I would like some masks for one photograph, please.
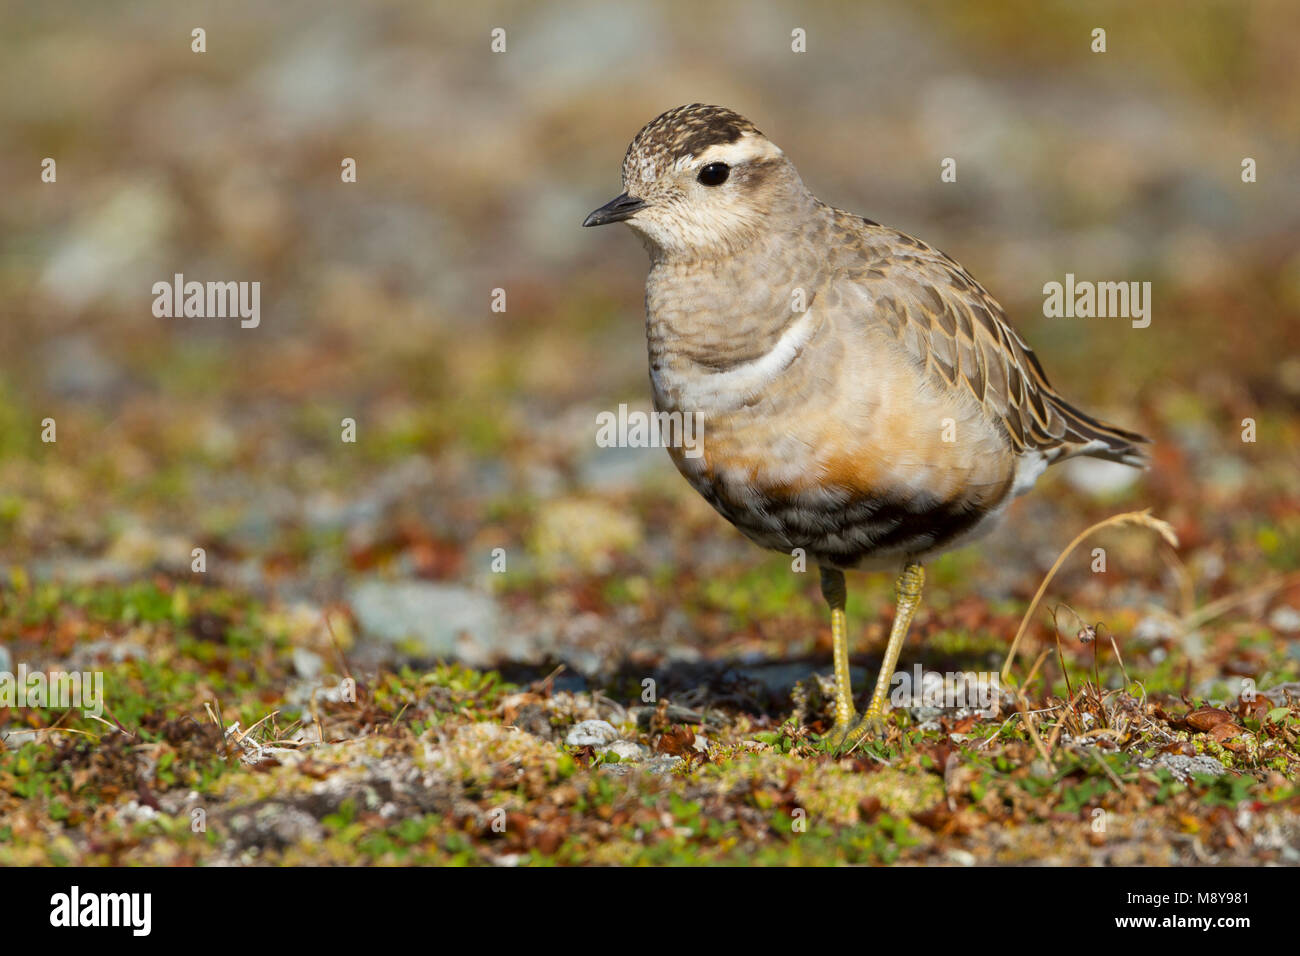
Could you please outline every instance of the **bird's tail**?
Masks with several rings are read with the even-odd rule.
[[[1066,452],[1062,457],[1089,456],[1117,462],[1144,469],[1150,462],[1149,450],[1145,447],[1151,440],[1144,436],[1101,421],[1081,411],[1053,394],[1050,401],[1066,421],[1066,433],[1064,437]]]

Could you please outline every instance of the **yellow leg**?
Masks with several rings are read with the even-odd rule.
[[[882,736],[885,730],[883,718],[893,674],[912,620],[919,605],[924,583],[924,571],[920,564],[909,561],[896,581],[896,610],[886,650],[869,707],[859,720],[852,722],[853,708],[848,673],[847,646],[843,623],[836,625],[836,594],[842,609],[844,592],[843,575],[838,572],[822,572],[823,592],[832,607],[832,628],[834,641],[837,688],[836,724],[827,739],[834,750],[841,750],[868,736]]]
[[[849,670],[846,605],[846,587],[843,573],[835,569],[821,568],[821,585],[823,594],[831,610],[834,667],[836,686],[835,709],[835,731],[840,737],[847,733],[855,716]]]
[[[871,701],[863,720],[869,720],[883,716],[891,682],[910,624],[920,603],[925,577],[923,567],[916,563],[907,563],[896,582],[896,611],[888,643]]]

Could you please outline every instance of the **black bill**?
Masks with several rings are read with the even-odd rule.
[[[624,193],[590,213],[581,224],[585,227],[597,226],[626,220],[648,204],[644,201]]]

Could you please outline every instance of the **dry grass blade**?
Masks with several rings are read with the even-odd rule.
[[[237,742],[241,742],[249,736],[259,726],[279,714],[279,710],[275,710],[263,717],[241,733],[236,738]]]
[[[1057,720],[1054,725],[1050,736],[1046,744],[1047,749],[1049,754],[1054,752],[1062,734],[1066,726],[1066,721],[1064,717]]]
[[[1124,785],[1122,781],[1096,751],[1090,749],[1089,752],[1093,758],[1104,772],[1113,784],[1118,792],[1124,793]]]
[[[1091,526],[1075,537],[1059,556],[1045,577],[1024,615],[1006,658],[1000,676],[1006,682],[1011,667],[1015,660],[1019,645],[1047,588],[1066,559],[1079,544],[1094,533],[1105,528],[1123,525],[1137,525],[1153,530],[1172,547],[1178,547],[1178,539],[1172,527],[1166,522],[1151,515],[1149,509],[1138,512],[1128,512],[1113,516]]]
[[[1124,687],[1126,691],[1131,683],[1121,654],[1114,637],[1107,628],[1107,635],[1114,651],[1124,680]]]
[[[1182,617],[1180,622],[1185,631],[1191,631],[1232,610],[1255,599],[1261,599],[1277,591],[1289,588],[1300,583],[1300,572],[1287,575],[1277,575],[1245,590],[1224,597],[1201,607]]]
[[[1017,707],[1022,718],[1022,722],[1030,736],[1033,743],[1045,762],[1050,772],[1056,774],[1055,766],[1035,727],[1023,697],[1017,696]]]
[[[110,722],[95,714],[90,714],[86,717],[97,721],[114,730],[134,739],[135,734],[132,734],[119,724]]]
[[[352,678],[352,674],[341,645],[333,627],[329,610],[327,609],[322,611],[322,618],[331,640],[332,645],[344,674],[347,678]]]
[[[1054,639],[1059,663],[1066,683],[1067,697],[1073,702],[1074,695],[1060,642],[1059,629],[1054,629]]]
[[[1044,648],[1034,663],[1024,681],[1022,688],[1028,688],[1032,683],[1043,663],[1051,652],[1051,648]]]

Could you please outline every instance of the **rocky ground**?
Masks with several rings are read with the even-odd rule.
[[[160,6],[149,21],[26,9],[0,40],[0,165],[7,187],[0,233],[0,672],[74,670],[103,675],[103,710],[0,703],[0,864],[267,863],[1095,863],[1300,863],[1300,292],[1294,199],[1297,84],[1289,9],[1202,17],[1112,11],[1112,59],[1077,52],[1083,14],[989,17],[921,4],[835,5],[809,16],[810,59],[791,61],[784,13],[750,13],[736,31],[724,6],[533,7],[510,21],[511,53],[490,60],[484,26],[398,0],[328,16],[236,3],[211,16],[208,59],[190,53],[188,14]],[[815,572],[749,546],[679,479],[662,450],[597,447],[598,413],[649,404],[640,309],[645,256],[631,236],[579,230],[582,215],[614,193],[625,140],[661,108],[701,98],[730,102],[778,139],[825,198],[929,239],[966,264],[1004,305],[1067,397],[1156,441],[1147,474],[1077,464],[1054,469],[985,542],[934,562],[901,668],[999,675],[1026,614],[1026,634],[989,713],[925,704],[896,708],[886,737],[838,758],[823,750],[831,640]],[[176,274],[263,282],[261,326],[153,317],[151,284]],[[1041,286],[1066,275],[1153,281],[1152,324],[1044,318]],[[855,688],[869,693],[893,610],[886,576],[849,577]],[[1032,610],[1034,592],[1073,537],[1109,515],[1146,510],[1171,526],[1179,545],[1140,523],[1100,530],[1070,554]],[[957,152],[959,182],[939,184],[938,159]],[[1259,183],[1241,183],[1240,158],[1260,157]],[[340,156],[358,157],[358,183],[339,182]],[[57,185],[34,172],[50,152],[60,159]]]

